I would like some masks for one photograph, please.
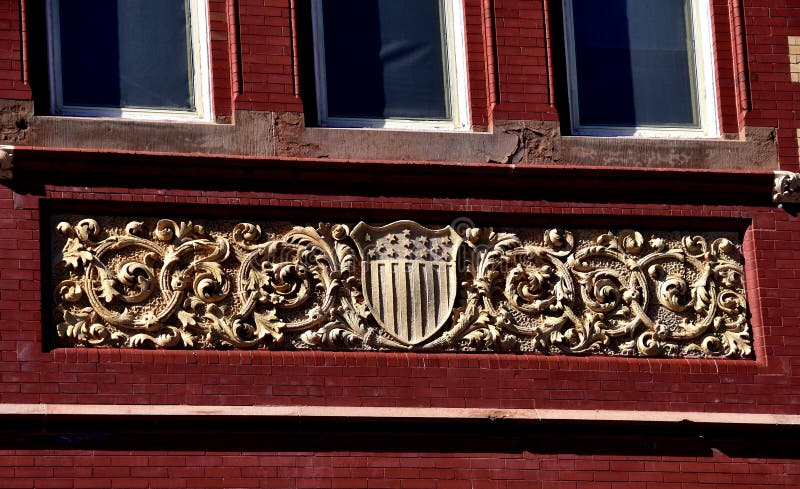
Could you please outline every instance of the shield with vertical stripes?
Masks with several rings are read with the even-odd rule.
[[[361,222],[352,230],[351,235],[362,257],[361,276],[366,303],[377,321],[386,332],[405,345],[416,345],[426,341],[440,330],[450,315],[455,301],[457,287],[456,258],[462,239],[450,226],[436,230],[429,229],[413,221],[398,221],[381,227],[374,227]]]

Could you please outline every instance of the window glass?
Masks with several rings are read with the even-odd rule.
[[[194,110],[193,76],[188,6],[186,0],[57,0],[57,38],[58,62],[61,106],[139,108]]]
[[[442,9],[441,1],[434,0],[322,0],[322,19],[324,35],[324,58],[328,116],[348,118],[399,118],[444,119],[449,118]]]
[[[695,128],[700,126],[700,118],[697,97],[696,59],[691,0],[571,0],[573,60],[573,103],[578,105],[577,115],[580,126],[655,127],[661,126]]]

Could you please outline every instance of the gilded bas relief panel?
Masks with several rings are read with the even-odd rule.
[[[238,349],[301,349],[492,352],[520,352],[579,355],[593,354],[650,357],[752,357],[752,343],[744,289],[743,264],[738,233],[583,229],[491,229],[463,220],[432,229],[411,221],[397,221],[383,225],[327,223],[300,227],[286,222],[182,221],[55,215],[52,251],[55,344],[65,347],[83,346],[129,348]]]

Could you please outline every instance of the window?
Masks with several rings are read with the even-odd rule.
[[[372,127],[454,129],[468,127],[468,117],[463,22],[460,0],[314,0],[312,6],[314,33],[318,118],[321,125],[348,127]]]
[[[204,0],[48,0],[51,71],[51,108],[54,114],[167,119],[209,119],[208,58],[206,44],[206,16]]]
[[[718,134],[715,100],[715,90],[711,50],[709,1],[702,0],[564,0],[565,25],[568,56],[569,93],[573,131],[579,134],[663,136],[714,136]]]

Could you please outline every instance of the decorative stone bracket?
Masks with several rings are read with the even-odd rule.
[[[773,202],[780,204],[785,203],[800,203],[800,173],[796,173],[784,171],[776,171],[773,192]]]
[[[0,145],[0,181],[5,180],[11,180],[13,175],[13,166],[14,146],[4,146]]]
[[[60,346],[221,349],[242,348],[432,351],[491,351],[679,357],[684,356],[743,358],[753,355],[737,233],[643,233],[627,229],[614,233],[594,230],[518,229],[498,232],[463,222],[433,230],[410,221],[398,221],[385,226],[322,224],[316,227],[297,227],[287,223],[210,222],[203,226],[165,219],[154,222],[112,218],[70,219],[78,224],[59,222],[53,252],[56,340]]]

